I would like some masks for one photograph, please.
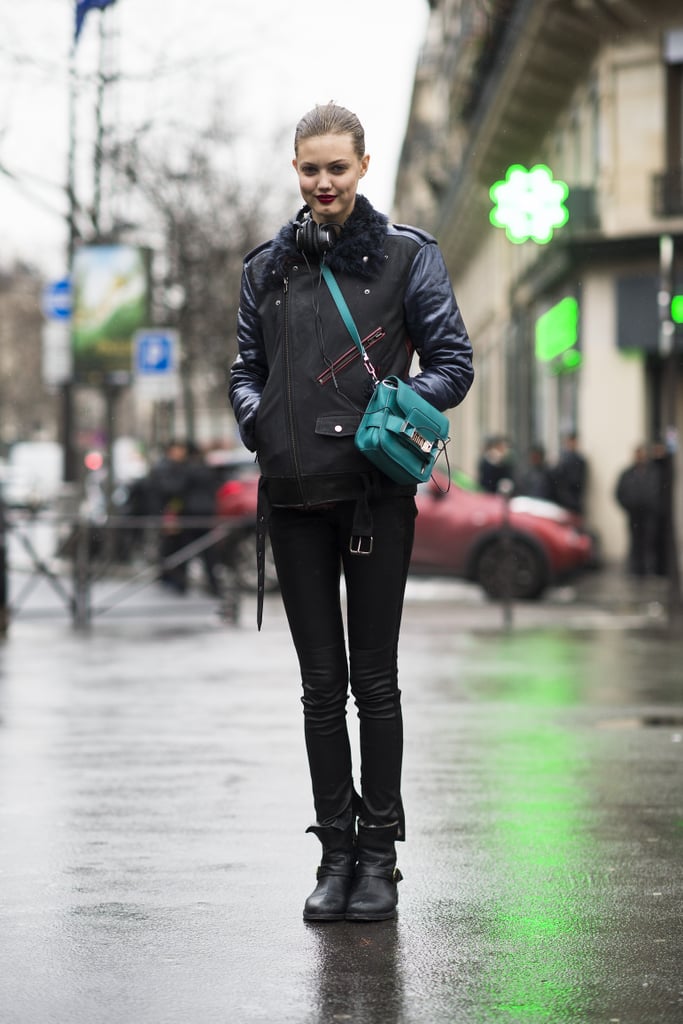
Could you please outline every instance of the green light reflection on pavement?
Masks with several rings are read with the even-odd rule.
[[[475,667],[469,670],[474,692],[479,700],[484,695],[491,699],[513,702],[510,713],[514,713],[514,705],[520,705],[519,714],[527,715],[527,707],[552,707],[561,708],[575,706],[581,702],[586,682],[583,660],[577,660],[577,649],[563,634],[547,631],[543,633],[517,633],[502,637],[498,647],[491,651],[491,663],[487,663],[483,653]]]
[[[591,865],[590,848],[580,825],[588,801],[581,777],[584,762],[573,737],[553,721],[552,710],[576,704],[578,682],[562,636],[547,634],[511,637],[509,659],[502,659],[498,649],[496,663],[506,665],[496,696],[507,693],[507,704],[491,706],[489,724],[492,730],[490,773],[490,841],[498,887],[492,905],[486,909],[485,932],[495,957],[480,983],[479,1001],[482,1020],[495,1020],[501,1024],[556,1024],[581,1021],[583,980],[590,975],[590,952],[586,949],[588,873]]]

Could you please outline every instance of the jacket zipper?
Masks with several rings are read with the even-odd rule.
[[[295,474],[303,502],[305,505],[301,466],[299,456],[295,422],[292,382],[292,374],[289,331],[289,305],[288,276],[283,279],[284,303],[284,359],[287,418],[290,442]]]
[[[357,360],[361,357],[358,348],[354,345],[348,349],[329,366],[317,376],[316,381],[321,385],[325,385],[337,374],[345,370]],[[380,326],[370,333],[366,338],[362,339],[362,343],[366,351],[370,349],[386,336],[384,329]]]

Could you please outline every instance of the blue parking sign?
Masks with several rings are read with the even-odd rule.
[[[163,376],[174,374],[176,369],[176,332],[167,330],[146,330],[137,332],[135,338],[135,372],[141,376]]]

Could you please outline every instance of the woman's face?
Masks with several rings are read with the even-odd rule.
[[[332,134],[321,136],[316,136],[300,140],[296,157],[292,162],[298,176],[301,194],[306,204],[310,207],[312,218],[318,223],[332,222],[342,224],[353,210],[359,180],[365,175],[370,158],[366,153],[361,160],[354,150],[352,135],[348,134]]]

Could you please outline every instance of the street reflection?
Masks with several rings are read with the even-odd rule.
[[[569,733],[555,723],[549,709],[575,704],[581,684],[575,669],[576,648],[569,648],[559,634],[525,636],[522,662],[516,658],[499,660],[500,683],[513,703],[491,709],[489,724],[492,735],[487,773],[490,793],[488,840],[497,869],[498,888],[491,906],[486,909],[485,931],[494,957],[477,982],[476,1019],[523,1022],[577,1020],[586,1009],[585,982],[591,975],[590,951],[584,942],[590,931],[589,910],[590,870],[595,858],[584,824],[587,812],[586,763],[576,731]],[[591,893],[591,913],[598,911]],[[537,709],[530,721],[526,710]],[[538,708],[547,709],[539,719]]]
[[[397,921],[373,922],[366,926],[357,924],[309,925],[307,931],[311,937],[314,962],[312,981],[310,1022],[333,1021],[360,1021],[375,1024],[402,1024],[407,1021],[404,1009],[404,983],[400,959]]]
[[[477,700],[505,699],[520,707],[569,707],[580,704],[590,706],[627,701],[664,703],[679,700],[683,637],[662,631],[646,630],[625,632],[613,629],[587,631],[553,629],[543,631],[523,630],[510,634],[498,634],[477,645],[476,658],[468,668],[468,687]]]

